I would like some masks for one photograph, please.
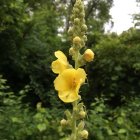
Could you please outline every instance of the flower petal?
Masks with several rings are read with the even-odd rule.
[[[55,54],[56,57],[61,60],[67,62],[67,58],[63,52],[61,51],[56,51]]]
[[[54,81],[54,86],[56,90],[61,91],[69,90],[70,88],[69,83],[67,81],[67,79],[66,79],[64,74],[63,73],[59,75],[58,76]]]
[[[64,61],[57,60],[55,61],[53,61],[51,67],[53,72],[57,74],[61,73],[62,71],[68,68],[68,65],[63,62]]]
[[[61,79],[65,79],[65,81],[69,86],[69,90],[71,88],[73,80],[74,79],[76,74],[76,70],[72,68],[71,68],[64,70],[58,77]]]
[[[81,84],[85,82],[86,76],[86,72],[83,70],[85,69],[79,68],[76,70],[76,80],[80,82]]]
[[[69,90],[67,91],[60,91],[58,94],[59,98],[64,102],[68,103],[73,102],[79,99],[79,97],[78,93],[74,90]]]

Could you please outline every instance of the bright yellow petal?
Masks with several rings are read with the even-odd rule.
[[[58,94],[59,98],[64,102],[68,103],[73,102],[79,99],[79,97],[78,93],[74,90],[70,90],[68,91],[60,91]]]
[[[63,71],[68,68],[68,65],[62,61],[58,60],[54,61],[53,60],[51,67],[53,72],[57,74],[61,73]]]
[[[58,76],[55,80],[54,83],[55,89],[59,91],[71,90],[72,82],[74,78],[76,70],[72,68],[73,69],[67,69],[65,70],[60,74]]]
[[[56,57],[61,60],[67,62],[67,58],[63,52],[61,51],[56,51],[55,54]]]
[[[54,86],[56,90],[61,91],[69,90],[70,88],[69,83],[68,83],[66,78],[65,80],[65,77],[63,75],[63,73],[59,75],[58,76],[54,81]]]
[[[86,74],[84,70],[85,69],[79,68],[76,70],[76,74],[75,78],[76,76],[76,81],[79,81],[81,84],[85,82],[86,76]]]

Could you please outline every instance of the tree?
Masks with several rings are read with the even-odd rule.
[[[66,39],[65,33],[69,27],[70,14],[75,0],[70,1],[66,0],[61,1],[59,0],[30,0],[32,1],[24,0],[17,1],[15,0],[6,0],[4,1],[0,1],[0,45],[1,43],[0,52],[0,72],[8,81],[8,83],[13,90],[18,93],[18,91],[28,84],[32,87],[32,92],[39,96],[40,99],[44,101],[49,98],[48,92],[50,92],[52,87],[53,79],[53,74],[51,73],[50,66],[52,59],[54,59],[53,55],[52,55],[54,51],[59,49],[64,50],[68,47],[70,47],[69,43]],[[89,0],[85,1],[86,19],[88,24],[89,30],[88,37],[89,35],[89,40],[87,44],[89,48],[90,47],[98,42],[100,36],[103,32],[103,27],[104,23],[108,21],[110,17],[109,13],[109,9],[112,4],[112,0],[97,0],[93,1]]]
[[[133,19],[135,24],[135,28],[138,29],[140,29],[140,11],[139,13],[133,14]],[[137,5],[140,9],[140,5],[138,4],[140,4],[140,0],[136,0]]]

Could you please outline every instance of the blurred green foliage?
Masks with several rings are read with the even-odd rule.
[[[88,96],[93,97],[93,98],[88,99],[92,102],[93,101],[95,96],[99,96],[103,94],[108,97],[113,99],[112,100],[112,105],[120,105],[124,101],[122,97],[124,96],[128,99],[132,96],[138,96],[139,94],[140,80],[139,82],[140,76],[140,46],[139,42],[136,41],[136,42],[132,44],[128,42],[131,40],[136,40],[136,35],[138,36],[139,32],[136,31],[138,30],[132,30],[131,37],[130,35],[130,31],[126,32],[119,36],[111,34],[112,35],[104,36],[101,40],[95,47],[93,45],[93,49],[95,53],[95,59],[93,63],[89,64],[88,69],[87,67],[88,74],[89,88],[87,92],[88,92]]]
[[[36,109],[31,108],[28,104],[22,104],[22,100],[30,88],[31,87],[27,86],[19,92],[20,96],[15,96],[13,92],[11,92],[6,84],[6,80],[0,77],[0,139],[4,140],[28,140],[26,139],[35,140],[54,140],[58,139],[61,140],[65,140],[63,131],[59,126],[60,118],[64,117],[63,116],[63,109],[54,108],[52,109],[42,107],[41,103],[38,103]],[[118,140],[138,140],[140,131],[139,127],[140,115],[140,109],[139,111],[140,105],[139,98],[135,97],[130,99],[124,106],[118,107],[114,109],[109,107],[106,103],[107,99],[103,97],[101,98],[95,98],[95,101],[91,105],[90,109],[88,109],[88,116],[86,126],[90,133],[89,140],[113,140],[111,139]]]
[[[59,111],[58,110],[54,108],[53,110],[43,108],[39,102],[37,105],[37,109],[29,108],[31,107],[27,104],[23,104],[22,101],[26,94],[30,88],[29,86],[26,86],[23,91],[22,89],[19,93],[20,96],[15,96],[13,92],[10,91],[9,86],[6,85],[6,80],[4,80],[0,75],[0,139],[3,140],[28,140],[26,139],[35,140],[43,140],[47,139],[50,140],[54,139],[54,140],[61,136],[61,129],[57,126],[59,126],[59,120],[58,122],[59,117],[62,113],[62,111],[57,112]]]
[[[140,121],[140,115],[139,106],[140,108],[139,98],[135,97],[136,98],[131,98],[124,106],[118,107],[114,109],[111,108],[105,103],[107,99],[103,99],[103,98],[100,99],[96,98],[94,103],[91,104],[91,109],[89,112],[89,117],[88,122],[89,120],[87,127],[89,128],[90,132],[90,136],[89,140],[94,140],[92,139],[99,140],[138,140],[140,135],[140,127],[138,122]]]
[[[33,106],[39,100],[45,104],[51,105],[50,98],[50,92],[53,97],[54,95],[54,91],[52,91],[53,85],[54,76],[50,68],[51,62],[55,59],[54,55],[54,51],[59,50],[64,50],[68,55],[68,48],[70,47],[70,43],[66,40],[67,38],[65,34],[67,29],[69,28],[69,22],[71,10],[73,5],[75,1],[70,1],[34,0],[29,1],[25,0],[7,0],[5,1],[0,1],[0,13],[1,17],[0,24],[0,45],[1,43],[0,52],[0,72],[8,81],[8,83],[12,89],[16,94],[26,85],[30,85],[32,92],[35,95],[33,96],[29,94],[27,96],[27,102],[32,102]],[[112,4],[112,0],[102,1],[96,1],[94,2],[89,0],[85,7],[86,11],[86,18],[90,31],[88,35],[89,36],[89,40],[87,44],[89,47],[93,44],[97,43],[100,39],[101,34],[103,33],[103,29],[104,23],[110,19],[109,10]]]

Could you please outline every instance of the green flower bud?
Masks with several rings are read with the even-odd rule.
[[[78,45],[82,44],[81,43],[81,38],[77,36],[73,38],[73,44]]]
[[[83,37],[84,42],[85,41],[87,41],[87,36],[85,34]]]
[[[78,8],[74,8],[74,14],[79,14],[80,12]]]
[[[80,13],[79,17],[80,15],[80,18],[85,18],[85,13]]]
[[[82,26],[82,31],[86,32],[87,31],[87,27],[84,23]]]
[[[86,112],[84,111],[80,111],[79,114],[80,118],[83,119],[85,118],[86,114]]]
[[[84,131],[81,131],[80,135],[82,139],[88,139],[88,131],[86,130],[82,130]]]
[[[68,125],[68,121],[64,119],[63,118],[60,122],[61,126],[67,126]]]
[[[74,24],[77,25],[80,23],[80,19],[79,18],[75,18],[74,20]]]
[[[75,50],[72,46],[69,50],[69,54],[72,55],[76,54],[75,53]]]
[[[84,121],[81,121],[78,125],[78,130],[80,130],[80,131],[84,129],[85,125]]]

